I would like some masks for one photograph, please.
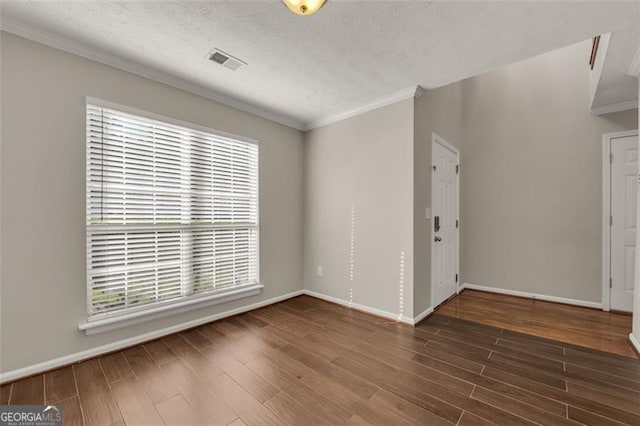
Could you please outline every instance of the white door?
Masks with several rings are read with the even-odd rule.
[[[611,152],[612,156],[611,171],[611,270],[610,298],[611,309],[632,312],[635,259],[636,205],[638,178],[638,139],[636,135],[611,139]]]
[[[459,152],[445,141],[434,135],[432,146],[432,191],[431,202],[432,207],[431,258],[432,306],[437,306],[456,293],[458,277],[458,190]]]

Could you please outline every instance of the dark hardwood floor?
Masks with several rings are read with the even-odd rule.
[[[439,309],[439,313],[484,324],[533,335],[632,357],[637,357],[629,342],[629,335],[632,329],[632,315],[610,312],[580,307],[510,296],[470,290],[464,290],[461,294],[448,302]]]
[[[61,403],[65,424],[323,424],[526,425],[539,424],[640,425],[640,360],[494,327],[437,313],[413,328],[304,296],[211,324],[1,387],[1,403],[26,404]]]

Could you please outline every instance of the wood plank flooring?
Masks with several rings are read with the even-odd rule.
[[[565,342],[632,357],[637,357],[627,340],[632,328],[632,317],[629,315],[536,300],[477,291],[467,289],[441,307],[437,312],[450,316],[523,333]]]
[[[202,424],[261,425],[265,424],[424,425],[571,425],[640,424],[640,360],[541,338],[437,313],[414,328],[304,296],[203,326],[155,341],[0,387],[2,403],[27,404],[61,403],[65,424]]]

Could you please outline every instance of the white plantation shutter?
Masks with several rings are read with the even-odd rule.
[[[258,146],[253,143],[172,124],[100,106],[87,105],[87,240],[88,312],[90,320],[149,308],[256,284],[258,280]]]

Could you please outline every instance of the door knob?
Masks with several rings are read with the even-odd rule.
[[[437,236],[435,236],[435,242],[439,242],[442,241],[442,238]]]

